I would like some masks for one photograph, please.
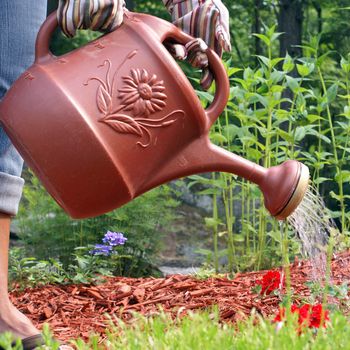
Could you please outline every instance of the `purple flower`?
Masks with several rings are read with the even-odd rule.
[[[95,255],[101,255],[108,256],[112,253],[113,247],[111,246],[99,244],[96,244],[94,249],[89,252],[90,254]]]
[[[102,240],[104,244],[108,244],[113,247],[114,246],[120,245],[124,245],[124,244],[127,239],[127,238],[123,236],[123,233],[119,232],[115,232],[107,231],[107,232]]]

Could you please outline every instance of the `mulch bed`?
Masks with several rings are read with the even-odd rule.
[[[11,293],[11,298],[14,305],[31,319],[37,327],[41,328],[43,323],[49,323],[56,338],[63,341],[80,337],[87,339],[91,333],[100,333],[102,337],[108,322],[105,314],[113,315],[126,321],[131,321],[135,311],[147,316],[159,314],[159,304],[164,311],[175,315],[184,315],[190,310],[201,310],[214,305],[218,307],[221,321],[233,322],[243,319],[252,313],[253,309],[264,317],[270,317],[278,311],[280,300],[278,296],[271,295],[262,297],[252,291],[253,287],[266,271],[237,274],[234,279],[222,278],[210,278],[206,280],[200,280],[184,275],[172,275],[165,278],[125,278],[121,277],[107,278],[105,283],[98,285],[53,285]],[[299,301],[311,295],[305,283],[310,280],[311,270],[309,261],[295,261],[291,268],[291,278],[294,295]],[[332,262],[332,278],[334,284],[340,284],[350,279],[350,251],[336,255]]]

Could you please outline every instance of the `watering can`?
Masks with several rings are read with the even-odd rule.
[[[56,58],[49,50],[50,39],[57,26],[56,14],[49,15],[37,35],[35,63],[12,85],[0,105],[0,119],[6,132],[26,162],[59,205],[73,218],[91,217],[111,211],[147,191],[166,182],[192,174],[216,171],[233,173],[257,184],[264,194],[266,208],[276,219],[284,219],[298,206],[307,188],[309,175],[307,167],[296,161],[287,161],[280,165],[267,169],[227,151],[210,143],[208,135],[211,126],[224,109],[229,96],[229,81],[221,60],[212,50],[208,49],[209,68],[215,78],[216,88],[214,99],[207,109],[203,108],[186,76],[163,44],[167,42],[179,43],[184,45],[193,39],[168,22],[149,15],[129,13],[120,28],[66,54]]]

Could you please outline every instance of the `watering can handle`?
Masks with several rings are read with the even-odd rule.
[[[49,49],[49,45],[52,35],[57,27],[58,25],[56,11],[50,14],[42,25],[39,31],[36,39],[35,50],[35,63],[44,63],[53,58],[53,56]]]
[[[206,114],[208,118],[209,122],[208,129],[209,131],[210,126],[215,122],[226,106],[229,96],[230,91],[230,87],[228,77],[225,69],[218,55],[212,50],[209,47],[206,52],[208,58],[209,68],[213,75],[215,80],[216,86],[215,94],[213,101],[210,105],[206,110]],[[162,21],[164,26],[156,29],[161,29],[161,38],[162,42],[168,39],[172,39],[183,45],[184,45],[193,40],[193,37],[189,36],[173,25],[167,22]]]

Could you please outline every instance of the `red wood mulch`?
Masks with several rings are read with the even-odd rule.
[[[124,278],[120,277],[108,278],[106,283],[98,285],[52,285],[34,289],[28,289],[22,292],[11,292],[11,298],[14,304],[33,321],[36,326],[40,328],[44,322],[48,322],[56,338],[63,341],[79,337],[87,338],[92,332],[103,334],[107,324],[105,314],[114,315],[125,320],[130,320],[134,311],[140,312],[145,315],[153,315],[158,313],[158,304],[167,312],[176,315],[184,315],[189,310],[200,310],[212,305],[218,305],[221,321],[236,321],[245,317],[250,314],[253,308],[265,318],[277,313],[280,300],[277,296],[269,296],[261,297],[252,292],[252,288],[266,271],[239,274],[232,280],[225,278],[212,278],[205,280],[198,280],[192,277],[183,275],[172,275],[165,278]],[[310,266],[308,262],[294,262],[291,268],[291,277],[294,294],[299,299],[309,296],[310,292],[304,283],[310,279]],[[350,279],[350,251],[336,255],[332,262],[333,283],[339,284]]]

